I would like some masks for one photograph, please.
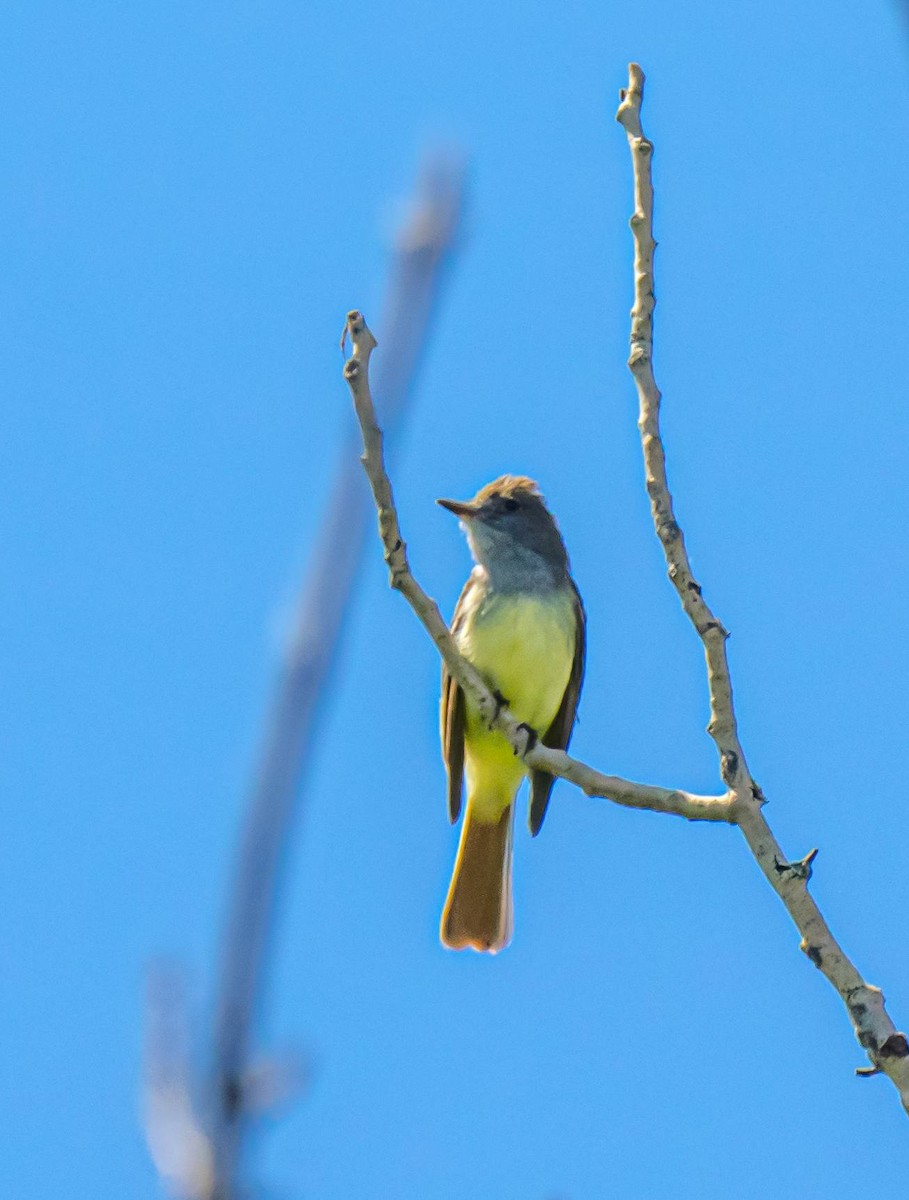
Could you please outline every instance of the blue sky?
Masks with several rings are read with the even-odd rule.
[[[906,539],[909,31],[892,3],[760,4],[363,5],[351,11],[317,0],[311,4],[6,4],[0,41],[3,564],[0,963],[2,1193],[20,1198],[158,1196],[136,1117],[144,965],[162,952],[188,963],[199,1020],[207,1009],[227,875],[290,605],[319,519],[333,460],[351,420],[336,339],[349,306],[378,317],[388,239],[425,144],[450,141],[471,155],[468,227],[394,464],[402,520],[419,578],[449,612],[469,566],[465,543],[433,498],[464,495],[505,469],[537,476],[560,520],[590,617],[589,667],[575,751],[605,770],[701,791],[715,788],[701,652],[676,603],[649,523],[626,354],[631,278],[630,165],[614,106],[632,57],[648,72],[645,126],[657,149],[657,375],[664,394],[670,476],[697,575],[728,628],[742,736],[776,832],[793,858],[820,846],[813,889],[834,930],[904,1029],[909,1021],[905,799],[901,767],[909,714]],[[903,1195],[909,1164],[906,1118],[887,1082],[852,1077],[863,1060],[838,998],[798,951],[798,937],[734,831],[619,810],[558,785],[542,837],[517,837],[515,944],[495,960],[443,952],[435,934],[454,850],[436,739],[437,657],[401,600],[388,591],[377,546],[364,573],[287,877],[263,1047],[299,1046],[311,1065],[307,1092],[263,1133],[252,1165],[269,1196],[543,1200]]]

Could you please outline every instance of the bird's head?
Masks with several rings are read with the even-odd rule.
[[[567,553],[556,523],[534,481],[524,476],[505,475],[484,486],[472,500],[466,502],[441,499],[436,502],[460,518],[475,557],[493,576],[544,572],[556,579],[564,577],[568,569]]]

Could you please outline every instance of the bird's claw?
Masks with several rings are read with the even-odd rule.
[[[503,710],[509,707],[507,700],[497,688],[492,693],[495,703],[495,707],[488,727],[490,731],[494,728],[494,724]]]
[[[526,723],[521,723],[516,727],[525,733],[526,739],[524,748],[522,752],[522,757],[534,748],[539,740],[537,732],[531,726]],[[518,752],[516,748],[514,752],[516,756]]]

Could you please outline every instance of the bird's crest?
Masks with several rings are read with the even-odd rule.
[[[543,501],[537,482],[527,477],[506,474],[484,486],[476,495],[474,502],[480,506],[497,495],[503,498],[509,498],[521,493],[534,496]]]

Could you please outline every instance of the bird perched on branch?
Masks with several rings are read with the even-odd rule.
[[[482,488],[471,502],[437,501],[461,519],[476,564],[457,602],[451,629],[461,653],[475,666],[502,704],[549,747],[567,749],[575,719],[585,665],[585,613],[560,532],[535,482],[525,477],[505,475]],[[442,917],[440,935],[444,945],[494,953],[506,947],[512,936],[512,849],[515,795],[528,770],[503,735],[488,727],[455,680],[443,669],[441,704],[441,734],[448,779],[448,808],[452,824],[461,813],[462,777],[467,777],[467,801],[455,866]],[[548,773],[534,770],[531,774],[529,825],[534,837],[542,826],[554,780]]]

